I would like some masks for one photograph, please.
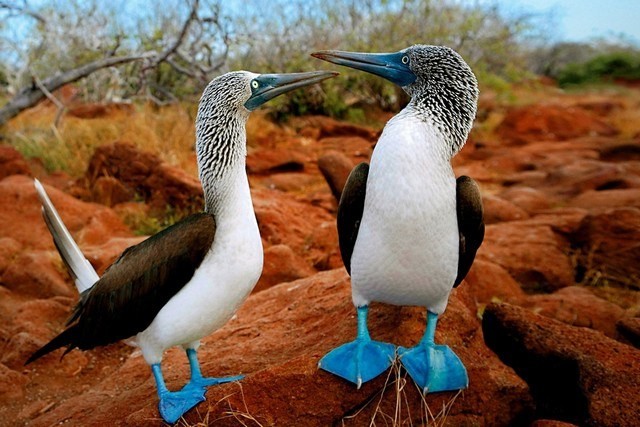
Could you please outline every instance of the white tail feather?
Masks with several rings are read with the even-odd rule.
[[[62,258],[74,279],[76,287],[80,293],[93,286],[100,278],[93,267],[85,257],[62,221],[57,211],[53,205],[41,183],[35,178],[34,183],[38,195],[42,204],[42,209],[43,217],[52,236],[56,246]]]

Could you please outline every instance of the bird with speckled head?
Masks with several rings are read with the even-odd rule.
[[[54,350],[66,346],[68,352],[75,348],[86,350],[125,339],[139,347],[155,378],[159,400],[159,411],[165,422],[172,423],[204,399],[208,386],[242,380],[242,375],[219,378],[203,377],[197,356],[200,339],[223,326],[233,315],[253,289],[261,274],[263,266],[263,247],[252,203],[246,168],[246,122],[251,112],[267,101],[281,94],[333,77],[338,73],[325,71],[284,74],[258,74],[238,70],[220,76],[210,81],[201,98],[196,121],[196,143],[197,161],[205,198],[205,211],[184,219],[128,249],[99,277],[84,256],[66,228],[42,185],[36,180],[36,189],[43,206],[43,215],[63,260],[69,269],[81,295],[66,329],[30,357],[27,364]],[[190,367],[190,380],[180,391],[170,391],[165,384],[161,368],[163,352],[174,345],[185,349]]]
[[[374,149],[370,162],[357,165],[348,177],[339,202],[337,224],[341,254],[352,283],[352,298],[358,314],[356,339],[331,351],[320,360],[319,367],[360,386],[388,369],[397,357],[410,376],[424,393],[462,389],[468,387],[468,376],[462,360],[448,346],[435,344],[434,338],[438,317],[444,313],[451,290],[460,284],[469,270],[484,236],[483,208],[478,185],[468,176],[455,177],[450,160],[464,145],[475,118],[479,93],[477,80],[469,66],[457,52],[445,46],[415,45],[394,53],[363,53],[336,51],[316,51],[312,56],[334,63],[378,75],[402,87],[411,98],[407,106],[387,123]],[[373,301],[399,305],[424,306],[427,310],[426,330],[420,343],[409,349],[371,339],[367,325],[368,305]]]

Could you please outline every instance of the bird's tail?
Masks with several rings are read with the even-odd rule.
[[[93,267],[83,254],[64,224],[41,183],[35,178],[34,183],[39,198],[42,204],[42,211],[43,217],[52,236],[56,247],[69,271],[73,277],[77,288],[80,293],[92,287],[100,278]]]
[[[64,346],[70,345],[74,338],[76,333],[76,327],[70,327],[58,335],[38,350],[32,354],[29,358],[25,363],[25,366],[32,362],[45,355],[55,350]],[[63,355],[64,356],[74,348],[74,346],[69,346]]]

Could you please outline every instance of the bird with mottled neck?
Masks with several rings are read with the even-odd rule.
[[[358,333],[356,339],[333,350],[321,359],[319,366],[354,383],[358,386],[384,372],[396,358],[396,348],[392,344],[371,340],[367,325],[368,304],[373,301],[399,305],[414,305],[427,307],[427,326],[421,342],[411,349],[398,348],[400,361],[409,374],[424,392],[455,390],[468,386],[466,369],[456,354],[449,347],[433,343],[437,319],[445,310],[451,290],[460,283],[467,273],[484,236],[482,205],[478,187],[470,177],[455,178],[450,159],[464,146],[477,110],[478,86],[474,74],[461,56],[451,49],[443,46],[415,45],[395,53],[373,54],[322,50],[313,54],[317,58],[376,74],[402,87],[412,97],[407,106],[387,123],[373,151],[370,166],[363,162],[351,172],[340,198],[337,222],[342,259],[352,278],[352,298],[358,314]]]
[[[43,186],[36,181],[36,189],[42,202],[45,221],[81,295],[66,329],[29,358],[29,363],[60,347],[67,347],[65,354],[75,348],[88,349],[126,339],[140,347],[144,359],[151,367],[157,385],[160,415],[169,423],[175,422],[188,410],[205,399],[207,386],[238,380],[243,377],[206,378],[202,375],[196,352],[201,339],[226,323],[250,293],[261,274],[263,262],[263,249],[251,198],[245,166],[246,148],[246,122],[251,112],[265,102],[283,93],[324,80],[337,74],[332,72],[318,72],[283,74],[258,74],[237,70],[212,79],[201,98],[196,121],[196,148],[199,172],[205,196],[205,212],[189,216],[137,245],[129,248],[99,277],[77,246],[48,197]],[[172,346],[182,346],[189,359],[191,378],[180,391],[169,391],[165,384],[160,365],[164,351]]]

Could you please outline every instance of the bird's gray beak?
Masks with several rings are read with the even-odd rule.
[[[311,54],[312,56],[326,61],[371,73],[382,77],[402,87],[406,86],[412,83],[416,80],[416,76],[410,68],[408,62],[408,57],[405,52],[387,53],[369,53],[351,52],[327,50],[315,52]]]
[[[246,101],[244,105],[248,110],[252,111],[269,100],[289,91],[316,83],[338,75],[340,73],[327,71],[316,71],[312,72],[279,74],[262,74],[252,80],[251,83],[252,96]]]

